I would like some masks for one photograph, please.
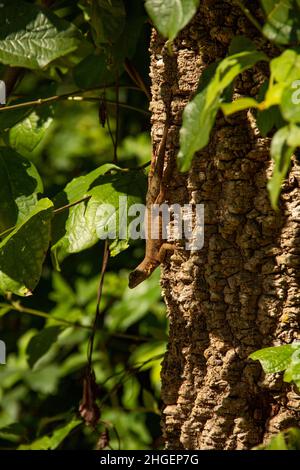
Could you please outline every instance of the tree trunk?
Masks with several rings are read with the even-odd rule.
[[[280,212],[276,213],[270,207],[266,186],[270,172],[269,139],[264,139],[259,135],[253,116],[247,112],[226,120],[220,113],[208,146],[196,155],[188,176],[175,173],[168,195],[168,203],[205,203],[205,247],[196,253],[177,251],[163,265],[162,285],[170,322],[169,344],[162,371],[163,428],[166,449],[250,449],[283,428],[300,423],[299,398],[290,386],[283,383],[281,375],[264,376],[258,363],[247,359],[250,353],[263,347],[288,343],[299,338],[299,287],[300,243],[298,206],[300,173],[297,161],[293,162],[289,178],[283,189]],[[156,146],[161,138],[167,102],[172,96],[172,119],[168,142],[167,158],[174,160],[178,149],[179,133],[183,108],[195,92],[201,72],[211,63],[227,54],[230,41],[234,36],[241,34],[251,38],[258,47],[268,51],[268,47],[233,1],[202,0],[197,16],[182,32],[173,45],[174,53],[170,55],[163,39],[154,30],[151,43],[151,58],[153,141]],[[264,79],[264,67],[260,64],[255,69],[244,73],[237,81],[235,91],[239,94],[254,95]]]

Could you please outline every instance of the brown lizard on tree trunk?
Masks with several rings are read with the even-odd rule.
[[[147,220],[146,229],[146,247],[144,259],[129,276],[129,287],[134,288],[151,275],[152,273],[163,261],[168,250],[174,250],[174,245],[164,242],[163,236],[162,217],[160,211],[155,219],[153,216],[152,209],[154,205],[159,205],[165,202],[166,194],[166,189],[170,180],[173,166],[169,161],[165,159],[165,154],[169,128],[170,124],[170,103],[167,109],[162,139],[159,145],[158,151],[153,153],[148,179],[148,189],[146,199],[146,216]],[[158,224],[158,238],[152,238],[151,228],[154,224]]]

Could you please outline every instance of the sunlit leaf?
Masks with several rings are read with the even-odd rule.
[[[24,445],[19,446],[19,450],[56,450],[66,437],[77,427],[82,423],[80,420],[74,419],[68,423],[56,429],[51,435],[47,435],[40,438],[36,440],[30,444]]]
[[[300,37],[300,5],[299,1],[289,0],[260,0],[266,14],[266,21],[263,30],[266,37],[272,41],[281,44],[290,44],[288,43],[298,44]]]
[[[39,201],[29,214],[0,244],[0,293],[6,293],[11,292],[23,296],[30,295],[36,286],[40,278],[42,269],[42,265],[46,255],[50,239],[50,223],[53,213],[53,205],[51,201],[45,198]]]
[[[47,353],[53,343],[57,340],[58,336],[61,331],[61,327],[56,326],[46,328],[41,331],[36,335],[32,337],[28,345],[27,349],[28,359],[28,363],[32,369],[35,363],[41,359],[43,355]]]

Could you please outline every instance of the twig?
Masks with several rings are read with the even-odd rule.
[[[72,207],[81,203],[82,202],[89,200],[92,197],[90,196],[86,196],[81,199],[72,203],[66,205],[58,208],[53,211],[55,215],[56,214],[57,214]],[[1,234],[0,236],[1,238]]]

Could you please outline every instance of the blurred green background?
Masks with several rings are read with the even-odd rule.
[[[35,449],[47,447],[43,442],[60,429],[65,438],[59,437],[58,449],[95,449],[101,433],[106,427],[109,431],[109,446],[114,449],[151,449],[160,447],[160,366],[166,345],[167,325],[164,305],[161,301],[158,270],[135,290],[127,289],[128,272],[143,259],[144,244],[140,241],[109,261],[101,304],[103,324],[97,331],[93,359],[96,381],[99,386],[98,401],[101,411],[101,420],[95,430],[76,421],[70,434],[64,427],[78,416],[78,408],[82,395],[82,382],[87,359],[89,329],[82,327],[59,327],[54,318],[59,318],[88,327],[92,324],[96,309],[97,295],[103,252],[103,241],[92,248],[66,258],[59,273],[54,270],[49,255],[44,266],[41,282],[31,298],[21,299],[24,312],[13,311],[7,308],[0,308],[0,338],[7,343],[7,364],[0,366],[0,449],[16,448],[20,445]],[[44,183],[46,196],[51,198],[76,176],[83,175],[102,164],[113,160],[114,150],[107,124],[104,129],[99,122],[99,101],[60,101],[53,104],[36,108],[10,130],[1,134],[1,139],[35,163]],[[147,96],[140,90],[125,87],[134,85],[122,68],[119,74],[119,100],[145,112],[141,112],[121,107],[118,113],[118,158],[120,167],[135,167],[150,161],[150,127]],[[92,81],[89,69],[79,67],[75,64],[56,64],[45,72],[26,72],[13,96],[13,100],[27,100],[70,92],[78,88],[78,80],[86,88],[97,85],[97,80]],[[130,58],[148,87],[150,25],[143,21]],[[53,327],[53,341],[43,356],[31,367],[28,360],[28,346],[32,338],[46,327]],[[78,23],[84,29],[84,23],[76,2],[57,2],[62,4],[60,16]],[[134,11],[134,18],[143,18],[142,2],[129,2],[128,18],[131,22],[130,11]],[[116,106],[107,106],[111,131],[115,135],[117,117]],[[117,91],[113,88],[106,90],[106,98],[116,101]],[[46,313],[50,317],[46,319],[30,313],[31,309]],[[91,96],[101,96],[100,92],[91,92]]]

